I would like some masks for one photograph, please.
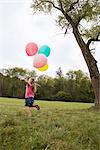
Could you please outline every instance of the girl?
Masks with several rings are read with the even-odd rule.
[[[28,80],[24,80],[26,81],[26,85],[25,98],[25,102],[26,110],[29,116],[33,115],[31,113],[31,108],[35,107],[38,111],[40,108],[38,105],[34,105],[34,98],[36,91],[36,87],[35,83],[34,78],[29,78]]]

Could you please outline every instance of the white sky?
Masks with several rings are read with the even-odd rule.
[[[88,73],[88,70],[85,62],[81,53],[81,51],[77,44],[73,35],[72,34],[68,34],[64,37],[63,33],[60,29],[56,24],[53,16],[40,14],[35,14],[33,17],[32,9],[30,8],[31,0],[0,0],[0,68],[17,67],[21,67],[30,69],[35,70],[38,75],[40,75],[45,74],[50,76],[54,76],[56,71],[60,66],[65,74],[68,70],[75,70],[80,69]],[[49,68],[47,71],[43,72],[38,71],[37,69],[33,68],[33,62],[34,56],[32,57],[28,57],[25,52],[25,47],[28,42],[35,42],[39,47],[45,44],[51,47],[51,53],[48,58],[48,62]],[[99,43],[97,44],[96,45],[96,51],[95,56],[98,61],[98,65],[100,69],[100,43]]]

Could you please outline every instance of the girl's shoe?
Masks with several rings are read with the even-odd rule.
[[[40,108],[37,104],[36,106],[37,110],[40,110]]]

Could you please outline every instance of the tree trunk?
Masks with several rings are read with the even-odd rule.
[[[95,96],[95,106],[100,106],[100,76],[99,71],[97,66],[97,62],[91,53],[87,45],[83,40],[80,34],[78,29],[76,28],[78,27],[73,27],[73,33],[80,48],[82,52],[84,58],[88,67],[89,71],[92,84]]]
[[[94,91],[95,95],[95,106],[100,106],[100,77],[97,78],[93,77],[91,79]]]

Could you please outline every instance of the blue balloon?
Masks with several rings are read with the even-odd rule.
[[[50,47],[46,45],[44,45],[40,47],[38,51],[38,54],[44,54],[47,58],[50,54]]]

